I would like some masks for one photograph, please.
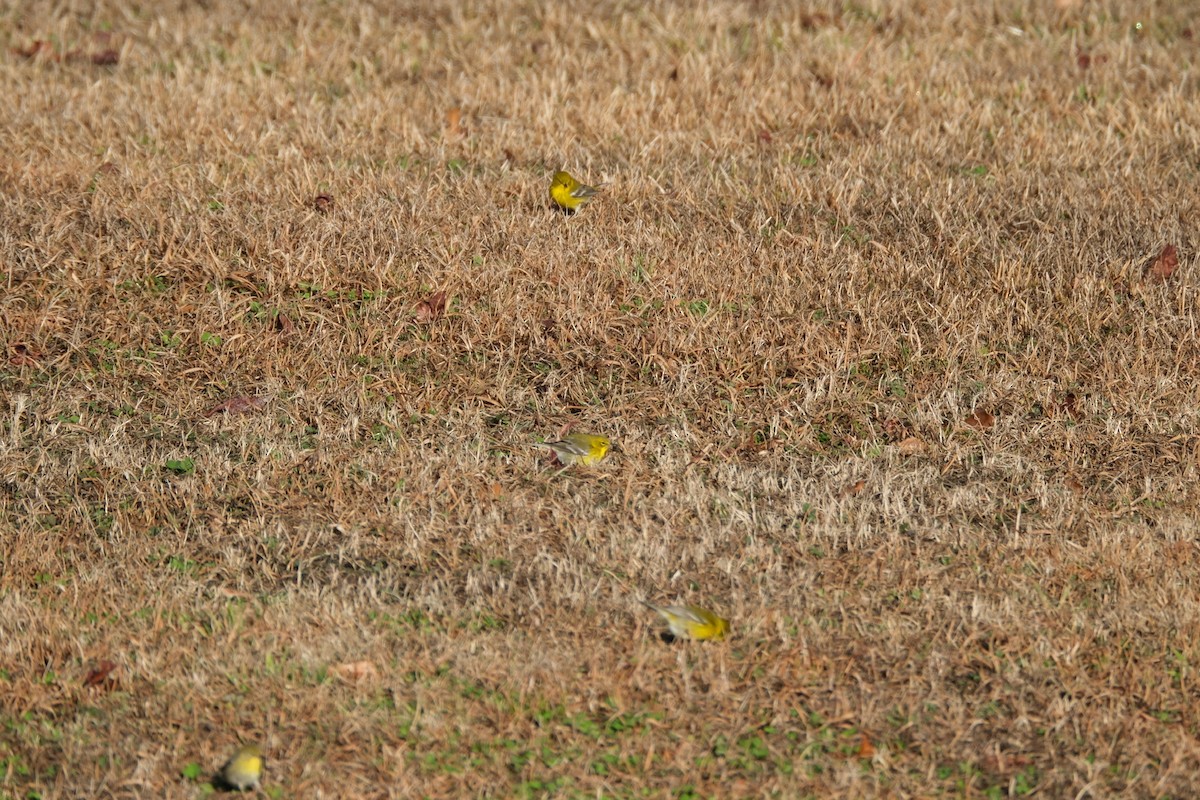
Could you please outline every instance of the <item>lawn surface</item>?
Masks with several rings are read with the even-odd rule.
[[[1194,797],[1200,794],[1198,473],[1200,386],[1195,223],[1200,217],[1200,7],[1193,3],[1071,2],[793,4],[789,2],[362,2],[242,4],[214,1],[156,5],[23,3],[0,13],[0,521],[0,799],[205,797],[212,773],[241,742],[261,742],[269,760],[260,796],[275,798]],[[703,603],[733,622],[724,642],[667,642],[641,599]],[[620,448],[596,468],[561,470],[533,445],[571,429],[609,435]],[[603,192],[574,217],[548,207],[549,178],[562,166]]]

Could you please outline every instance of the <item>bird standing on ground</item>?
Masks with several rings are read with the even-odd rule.
[[[244,791],[257,788],[260,784],[264,763],[262,751],[257,744],[249,744],[240,747],[222,768],[219,774],[220,781],[229,790]]]
[[[561,440],[549,442],[539,442],[534,445],[552,450],[560,462],[565,466],[591,466],[603,460],[613,445],[609,439],[603,436],[578,432],[569,434]]]
[[[589,201],[599,191],[594,187],[581,183],[565,171],[560,170],[554,176],[550,188],[550,196],[554,203],[560,208],[568,212],[573,212]]]
[[[729,622],[711,611],[696,605],[683,605],[659,606],[643,600],[642,603],[658,613],[667,621],[670,632],[675,638],[685,638],[697,640],[721,640],[729,632]]]

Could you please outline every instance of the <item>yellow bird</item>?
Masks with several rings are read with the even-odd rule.
[[[599,191],[594,187],[581,183],[565,171],[558,171],[554,176],[550,188],[550,195],[553,202],[560,208],[568,212],[573,212],[589,201]]]
[[[553,451],[558,459],[564,466],[572,466],[576,465],[591,466],[603,460],[613,445],[607,437],[579,432],[569,434],[559,441],[535,443],[535,446],[549,449]]]
[[[696,640],[720,640],[729,632],[729,622],[708,609],[694,605],[685,605],[659,606],[643,600],[642,603],[662,616],[668,624],[671,635],[677,638],[686,638]]]
[[[219,774],[220,783],[230,790],[244,791],[257,788],[260,784],[264,763],[263,753],[260,747],[254,744],[250,744],[240,747],[222,768]]]

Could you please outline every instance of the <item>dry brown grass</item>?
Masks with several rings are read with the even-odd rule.
[[[0,10],[0,186],[0,797],[193,797],[240,740],[264,742],[268,797],[1003,797],[1191,797],[1200,787],[1196,675],[1198,659],[1196,238],[1198,134],[1196,10],[1118,2],[795,6],[790,3],[442,3],[243,6],[219,1],[131,11],[46,4]],[[734,620],[733,639],[711,646],[664,643],[638,597],[708,603]],[[529,445],[569,424],[610,434],[622,449],[601,468],[557,474]],[[607,192],[573,219],[547,209],[548,176],[563,164]],[[1165,281],[1142,273],[1165,244],[1178,246],[1178,268]],[[413,322],[417,303],[440,289],[452,299],[443,318]],[[265,409],[205,415],[240,395],[271,397]]]

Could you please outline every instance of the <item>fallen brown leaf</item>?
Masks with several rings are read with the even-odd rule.
[[[862,734],[860,744],[857,755],[859,759],[871,759],[875,754],[875,748],[868,735]]]
[[[902,421],[894,417],[890,417],[880,420],[885,436],[888,441],[896,441],[900,439],[902,434],[906,433],[906,427]]]
[[[41,354],[33,350],[27,344],[19,343],[12,346],[12,350],[13,354],[10,358],[10,363],[16,366],[31,366],[36,365],[41,356]]]
[[[819,29],[827,26],[830,21],[830,17],[826,14],[819,11],[814,13],[804,13],[800,19],[800,25],[802,29],[810,31]]]
[[[270,398],[269,396],[243,396],[233,397],[212,407],[203,414],[204,418],[210,418],[218,414],[225,413],[232,416],[262,409],[266,405]]]
[[[108,48],[97,52],[92,53],[90,59],[92,64],[98,66],[109,66],[119,64],[120,52],[113,48]]]
[[[364,680],[374,680],[378,675],[378,671],[371,661],[364,660],[355,662],[349,662],[336,665],[331,670],[341,679],[350,683],[357,683]]]
[[[417,304],[415,317],[415,321],[420,324],[429,324],[441,318],[445,310],[447,302],[447,293],[443,290],[431,295]]]
[[[862,492],[866,484],[866,480],[861,479],[854,483],[846,486],[841,490],[840,495],[842,497],[856,496]]]
[[[977,410],[965,420],[965,424],[970,427],[981,431],[991,429],[994,425],[994,415],[984,410]]]
[[[457,138],[462,134],[461,126],[462,110],[458,107],[451,107],[445,114],[446,123],[445,134],[445,138]]]
[[[1065,414],[1075,421],[1079,421],[1083,415],[1082,411],[1078,406],[1078,398],[1076,394],[1069,392],[1064,397],[1062,402],[1059,406],[1059,411]]]
[[[318,195],[313,199],[312,203],[316,211],[323,214],[332,211],[334,204],[334,199],[330,194],[323,193]]]
[[[89,688],[99,686],[108,683],[112,672],[116,669],[117,665],[113,662],[109,660],[101,660],[86,675],[82,683],[85,688]]]
[[[13,48],[15,54],[25,58],[30,59],[40,56],[44,56],[51,60],[59,60],[59,56],[55,52],[52,44],[44,40],[34,40],[31,44],[24,48]]]
[[[771,439],[755,435],[743,441],[740,445],[735,448],[735,452],[744,453],[760,453],[774,448],[775,444]]]
[[[295,326],[288,316],[281,311],[276,315],[275,322],[276,328],[285,336],[289,336],[295,332]]]
[[[982,763],[990,772],[1002,774],[1027,766],[1030,762],[1029,757],[1019,754],[1004,754],[997,752],[983,756]]]
[[[1161,282],[1167,280],[1176,270],[1178,266],[1177,248],[1173,245],[1167,244],[1157,257],[1149,263],[1145,270],[1145,279],[1154,282]]]

